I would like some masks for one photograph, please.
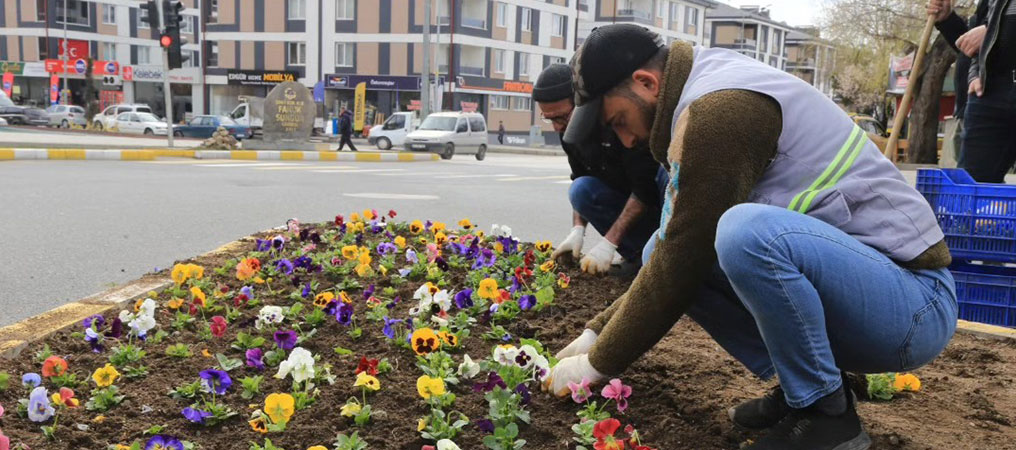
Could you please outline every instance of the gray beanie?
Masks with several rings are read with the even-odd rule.
[[[572,70],[569,65],[558,63],[546,67],[539,76],[532,92],[532,99],[537,102],[554,102],[566,99],[571,98],[573,94],[572,81]]]

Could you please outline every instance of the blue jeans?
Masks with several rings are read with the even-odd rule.
[[[725,350],[762,380],[777,375],[790,406],[801,409],[840,388],[842,371],[869,373],[908,371],[929,363],[943,350],[955,331],[958,310],[953,278],[947,269],[911,271],[900,267],[888,257],[823,221],[782,208],[756,204],[742,204],[729,209],[719,220],[715,245],[719,263],[701,288],[687,315],[701,325]],[[655,244],[655,238],[648,243],[642,257],[646,262]]]
[[[582,176],[574,180],[569,189],[569,199],[573,209],[602,235],[606,235],[625,207],[630,195],[613,189],[598,178],[591,176]],[[643,247],[659,226],[661,208],[659,203],[655,205],[646,205],[646,212],[628,230],[622,238],[616,251],[629,262],[639,262]],[[664,190],[668,182],[667,173],[661,167],[656,176],[656,183],[659,188],[661,203],[664,198]]]
[[[964,129],[962,145],[958,166],[966,170],[977,182],[1003,183],[1006,174],[1016,162],[1016,83],[1012,83],[1011,72],[1007,77],[995,77],[990,80],[982,97],[973,94],[969,96],[964,117]]]

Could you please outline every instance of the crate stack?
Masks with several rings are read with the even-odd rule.
[[[953,256],[953,265],[949,268],[955,277],[960,319],[1008,327],[1016,327],[1016,185],[977,183],[963,169],[920,169],[918,173],[917,188],[929,202],[945,235],[947,244]]]

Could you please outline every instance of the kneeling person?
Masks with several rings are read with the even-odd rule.
[[[591,224],[605,238],[580,260],[582,270],[592,273],[604,273],[609,270],[617,252],[633,268],[640,267],[642,249],[658,226],[666,174],[644,146],[633,150],[625,149],[612,131],[603,128],[577,144],[562,144],[563,148],[568,157],[573,182],[569,190],[569,199],[573,209],[573,228],[563,242],[554,250],[554,259],[568,254],[577,259],[581,252],[586,225]],[[544,120],[552,124],[556,132],[563,133],[567,126],[574,106],[571,68],[564,64],[553,64],[541,73],[534,88],[532,96],[539,106]]]

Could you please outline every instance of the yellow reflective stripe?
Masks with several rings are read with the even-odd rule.
[[[788,206],[788,209],[797,211],[803,213],[806,209],[802,210],[799,206],[803,198],[811,192],[817,189],[821,191],[820,186],[824,185],[829,177],[844,158],[851,150],[862,130],[855,125],[848,139],[844,142],[836,156],[819,177],[806,189],[795,196]]]
[[[862,138],[858,140],[847,161],[843,165],[832,179],[824,186],[820,189],[812,192],[807,196],[799,212],[806,213],[815,197],[820,191],[834,186],[845,173],[850,168],[857,157],[860,153],[866,142],[866,136],[862,134]]]

